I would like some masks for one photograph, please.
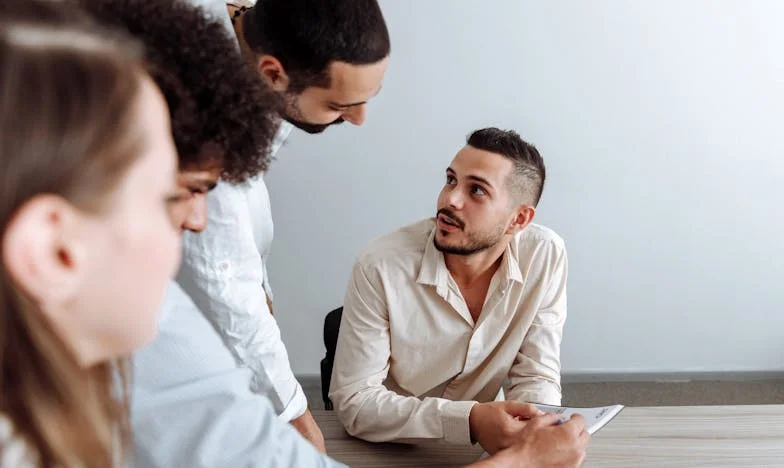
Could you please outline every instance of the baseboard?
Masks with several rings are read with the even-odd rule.
[[[562,373],[562,383],[590,383],[613,382],[677,382],[700,381],[750,381],[773,380],[784,380],[784,371],[696,371],[626,372],[594,371],[573,371]],[[320,375],[304,374],[296,377],[304,388],[313,388],[321,386]]]
[[[772,380],[784,380],[784,371],[690,371],[663,371],[617,372],[575,371],[562,373],[562,383],[588,383],[611,382],[677,382],[700,381],[749,381]]]

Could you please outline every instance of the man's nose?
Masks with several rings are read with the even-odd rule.
[[[342,115],[343,119],[357,126],[361,126],[364,122],[366,118],[366,104],[362,104],[350,108]]]
[[[207,209],[206,196],[200,195],[195,197],[195,198],[192,202],[190,211],[183,225],[183,229],[198,233],[204,231],[207,226]]]

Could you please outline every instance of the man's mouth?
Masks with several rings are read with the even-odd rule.
[[[459,220],[456,219],[449,216],[443,212],[437,214],[437,217],[439,226],[443,229],[450,230],[463,230],[463,223]]]
[[[442,215],[441,216],[442,222],[443,222],[448,225],[454,226],[459,228],[460,226],[457,222],[446,216]]]

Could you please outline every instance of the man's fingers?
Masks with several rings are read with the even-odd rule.
[[[507,413],[515,417],[523,419],[532,419],[536,417],[545,414],[537,408],[532,404],[512,401],[508,401],[505,408]]]
[[[557,424],[555,423],[562,418],[558,415],[548,413],[542,416],[537,417],[533,419],[526,424],[531,425],[538,427],[542,427],[549,426]]]
[[[581,446],[585,447],[590,441],[591,440],[591,436],[587,431],[583,431],[580,435],[578,439],[579,442]]]
[[[585,431],[586,427],[586,423],[585,419],[582,415],[578,414],[573,414],[569,420],[564,422],[565,426],[575,431],[575,434],[579,434]]]

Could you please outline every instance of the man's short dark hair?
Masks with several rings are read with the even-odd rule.
[[[281,105],[279,97],[266,87],[253,68],[242,58],[236,42],[221,23],[208,18],[203,11],[180,0],[79,0],[80,4],[101,23],[127,31],[144,44],[150,73],[166,98],[170,110],[173,132],[181,169],[205,168],[216,164],[221,167],[221,178],[231,182],[242,182],[267,169],[271,159],[271,147],[277,128],[277,115]],[[203,146],[208,143],[216,143],[224,151],[221,160],[204,160]]]
[[[522,139],[519,134],[511,130],[503,130],[493,127],[474,131],[467,139],[467,144],[472,147],[501,155],[514,162],[514,170],[510,176],[509,185],[521,199],[532,202],[535,207],[540,200],[544,185],[546,175],[546,171],[543,159],[536,148]]]
[[[297,93],[309,87],[329,88],[331,84],[328,67],[334,60],[356,65],[375,64],[390,54],[390,42],[387,26],[377,0],[260,0],[252,9],[243,15],[243,29],[246,41],[256,54],[272,55],[279,60],[290,78],[289,91]]]

